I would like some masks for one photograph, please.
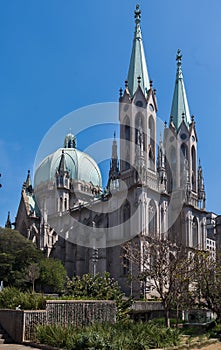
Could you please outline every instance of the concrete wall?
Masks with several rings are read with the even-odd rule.
[[[18,343],[21,343],[25,341],[30,341],[35,339],[35,326],[43,324],[53,324],[66,325],[71,324],[75,326],[81,326],[88,325],[92,323],[107,322],[113,323],[116,322],[116,306],[114,301],[99,301],[89,300],[90,301],[57,300],[53,301],[51,300],[46,302],[46,310],[28,311],[20,310],[0,309],[0,324],[13,340]]]
[[[46,311],[30,311],[18,310],[0,309],[0,323],[4,329],[14,341],[20,343],[26,340],[33,340],[34,336],[34,329],[37,324],[42,324],[46,322]]]
[[[47,317],[47,323],[58,324],[64,325],[71,324],[75,326],[81,326],[88,325],[92,323],[107,322],[113,323],[116,322],[116,306],[114,301],[84,300],[85,301],[65,300],[58,300],[54,301],[47,301],[46,305]]]

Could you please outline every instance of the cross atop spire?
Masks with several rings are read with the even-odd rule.
[[[133,44],[127,80],[128,80],[128,85],[129,91],[132,97],[136,91],[138,86],[138,77],[140,77],[140,86],[145,96],[147,96],[147,93],[150,87],[149,77],[147,67],[142,38],[141,30],[140,26],[141,12],[139,5],[136,5],[136,10],[134,11],[135,15],[135,30],[134,35]]]
[[[182,56],[181,51],[182,50],[178,49],[176,59],[178,68],[179,67],[180,67],[182,63]]]
[[[140,5],[138,4],[137,3],[136,8],[134,12],[135,16],[134,14],[135,19],[135,23],[137,24],[140,23],[141,14]]]

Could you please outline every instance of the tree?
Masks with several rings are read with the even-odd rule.
[[[162,301],[165,311],[165,323],[167,327],[170,327],[170,320],[169,313],[172,308],[177,307],[177,313],[181,307],[187,307],[187,303],[192,299],[189,298],[190,294],[189,287],[193,277],[193,258],[189,256],[186,249],[178,246],[168,240],[152,239],[142,236],[140,236],[127,243],[123,246],[124,252],[124,257],[133,263],[136,264],[141,272],[138,276],[139,280],[143,283],[145,290],[147,285],[152,289],[157,291]]]
[[[39,278],[40,274],[40,270],[38,266],[38,264],[32,264],[27,267],[27,276],[26,274],[27,281],[32,283],[32,291],[34,294],[35,290],[35,281]]]
[[[218,254],[216,259],[212,256],[210,252],[200,251],[195,256],[195,291],[196,299],[200,307],[205,307],[216,313],[218,321],[221,321],[221,267],[220,262],[221,264],[220,254]]]
[[[7,228],[6,229],[0,228],[0,280],[4,281],[4,285],[12,285],[18,287],[25,287],[26,281],[26,272],[29,265],[34,263],[38,263],[43,256],[43,253],[37,249],[35,245],[20,234],[18,231]]]
[[[65,269],[61,261],[60,260],[56,260],[52,258],[45,258],[40,261],[38,265],[39,269],[39,277],[38,281],[42,289],[47,290],[51,292],[60,293],[64,290],[64,286],[66,282],[67,276],[66,270]]]
[[[82,276],[75,276],[67,282],[66,289],[66,295],[72,296],[75,298],[85,298],[103,300],[113,300],[116,302],[117,312],[117,319],[120,320],[127,318],[127,314],[132,303],[132,298],[126,298],[124,293],[121,290],[119,285],[117,281],[110,277],[110,274],[106,272],[102,275],[98,273],[94,276],[90,274],[86,274]]]

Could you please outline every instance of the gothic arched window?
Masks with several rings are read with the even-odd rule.
[[[129,169],[130,167],[130,149],[131,131],[129,118],[127,115],[124,120],[123,127],[124,128],[123,135],[125,141],[124,146],[124,166],[125,170]]]
[[[144,118],[142,113],[138,112],[135,118],[135,142],[136,146],[138,144],[139,132],[141,129],[143,133],[143,148],[145,152],[146,150],[146,137],[144,131]]]
[[[156,237],[157,231],[157,209],[155,204],[153,200],[151,200],[148,207],[148,232],[151,237]]]
[[[192,229],[192,240],[193,248],[198,248],[198,243],[199,245],[198,238],[198,225],[197,218],[195,217],[193,218]]]
[[[129,221],[130,217],[130,204],[127,200],[125,204],[124,204],[122,213],[123,229],[124,237],[129,237],[130,235],[130,219]]]
[[[154,120],[152,114],[149,118],[149,124],[148,122],[149,132],[149,143],[150,141],[149,148],[149,167],[154,170],[155,154],[155,125]]]
[[[192,166],[192,187],[193,191],[196,191],[196,151],[194,146],[193,145],[191,150]]]

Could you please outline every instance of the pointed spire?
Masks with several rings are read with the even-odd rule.
[[[62,153],[60,161],[58,168],[58,172],[61,173],[63,173],[67,171],[66,166],[65,157],[64,150],[62,150]]]
[[[117,187],[116,182],[116,180],[118,184],[118,181],[120,173],[119,170],[119,166],[117,150],[116,132],[114,132],[114,139],[112,145],[112,155],[110,165],[109,176],[107,188],[110,188],[110,186],[114,186],[115,190]]]
[[[175,87],[173,97],[171,112],[171,114],[173,117],[173,122],[176,129],[177,131],[182,121],[184,121],[188,128],[191,121],[189,109],[186,93],[183,76],[182,69],[182,57],[180,49],[179,51],[178,49],[176,58],[177,64],[177,69]]]
[[[26,186],[27,188],[31,186],[32,186],[30,174],[30,170],[28,170],[28,173],[26,181]]]
[[[10,210],[8,213],[7,220],[5,224],[5,228],[12,228],[12,225],[10,217]]]
[[[135,15],[135,30],[133,44],[132,53],[131,55],[128,76],[128,85],[131,96],[133,96],[138,86],[138,82],[137,80],[140,76],[140,86],[143,92],[146,96],[149,89],[150,85],[147,67],[144,50],[141,31],[140,24],[141,13],[139,5],[136,5],[136,10],[134,11]]]
[[[203,171],[200,160],[199,158],[198,175],[198,196],[199,208],[204,209],[205,209],[206,203],[206,197],[204,181]]]

